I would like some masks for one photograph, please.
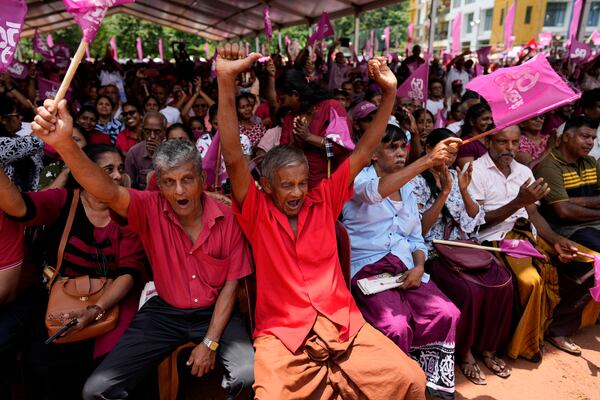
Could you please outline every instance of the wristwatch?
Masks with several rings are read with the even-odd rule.
[[[214,351],[216,351],[219,345],[220,344],[216,341],[214,341],[205,337],[202,342],[203,343],[211,350]]]

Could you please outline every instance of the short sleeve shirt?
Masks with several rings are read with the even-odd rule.
[[[22,224],[6,218],[4,213],[0,210],[0,271],[18,267],[23,263],[24,253],[24,233]]]
[[[221,289],[226,282],[243,278],[252,272],[249,249],[234,215],[229,207],[202,195],[203,214],[202,219],[203,228],[195,242],[190,239],[170,205],[160,193],[130,189],[131,200],[128,211],[129,228],[139,234],[151,264],[157,291],[160,297],[173,307],[182,308],[207,308],[214,305]]]
[[[349,161],[344,161],[333,175],[308,192],[298,216],[297,236],[291,229],[288,219],[275,205],[269,196],[251,184],[241,210],[234,204],[235,211],[243,231],[252,246],[256,269],[257,284],[256,325],[254,336],[274,335],[292,352],[297,351],[312,328],[318,312],[340,327],[339,341],[344,342],[359,331],[364,321],[345,283],[337,252],[335,224],[345,202],[352,197],[353,191],[349,176]]]

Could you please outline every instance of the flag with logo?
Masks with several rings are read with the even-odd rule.
[[[543,48],[550,46],[552,42],[552,33],[550,32],[541,32],[538,34],[539,46]]]
[[[422,103],[426,103],[427,99],[429,68],[429,55],[425,53],[425,62],[418,67],[397,89],[397,97],[416,100]]]
[[[24,63],[14,60],[13,61],[8,68],[7,71],[10,75],[12,77],[16,79],[23,79],[27,78],[29,70],[28,65]]]
[[[491,108],[495,124],[498,130],[514,125],[531,118],[543,114],[579,99],[581,94],[574,91],[553,69],[543,54],[539,54],[519,66],[498,69],[492,74],[476,77],[467,84],[466,88],[476,92],[486,99]]]
[[[134,0],[63,0],[66,9],[74,18],[82,30],[84,40],[91,44],[94,39],[101,23],[109,7],[111,7],[134,2]]]
[[[38,30],[36,30],[33,37],[32,46],[33,51],[41,55],[48,60],[54,62],[54,55],[51,49],[47,45],[46,41],[44,41],[40,34]]]
[[[572,39],[569,48],[568,58],[575,64],[582,64],[587,62],[592,53],[592,49],[585,43],[580,42],[576,39]]]
[[[3,2],[0,14],[0,72],[6,72],[12,61],[18,44],[27,8],[25,0],[8,0]]]
[[[479,63],[480,64],[484,66],[490,65],[489,54],[491,50],[491,46],[486,46],[480,48],[476,51]]]
[[[55,82],[44,78],[38,77],[38,98],[42,101],[46,99],[54,99],[59,88],[61,84],[60,82]],[[71,88],[69,88],[66,93],[65,98],[70,100],[71,94]]]
[[[314,42],[322,40],[335,34],[334,30],[329,18],[328,14],[325,10],[321,16],[319,21],[315,28],[315,30],[308,40],[308,45],[311,46]]]

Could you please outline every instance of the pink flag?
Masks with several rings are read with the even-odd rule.
[[[265,45],[263,42],[261,45],[261,54],[263,54],[264,56],[265,52]]]
[[[408,27],[407,28],[407,43],[409,46],[412,42],[413,41],[414,25],[413,23],[409,23]]]
[[[550,46],[552,41],[552,33],[550,32],[540,32],[538,35],[538,39],[540,47],[544,48]]]
[[[34,34],[34,39],[33,37],[32,45],[33,51],[41,55],[45,58],[53,62],[54,62],[54,55],[52,51],[48,47],[46,43],[42,38],[37,29]]]
[[[387,28],[384,28],[385,43],[386,49],[386,56],[388,56],[389,58],[390,52],[390,27],[386,27]]]
[[[268,5],[265,5],[264,9],[263,10],[263,16],[265,33],[266,37],[270,40],[271,39],[273,34],[272,25],[270,18],[270,9]]]
[[[461,25],[462,13],[458,12],[454,19],[452,23],[452,54],[455,55],[460,54],[462,49],[461,36]]]
[[[484,68],[481,64],[477,63],[475,66],[475,76],[480,76],[484,75]]]
[[[12,77],[16,79],[23,79],[27,78],[29,70],[28,65],[24,63],[14,60],[13,61],[9,66],[7,70],[7,71],[10,75]]]
[[[600,33],[597,31],[595,31],[591,34],[590,39],[595,46],[596,46],[600,45]]]
[[[141,37],[137,37],[136,42],[136,46],[138,58],[139,60],[143,60],[143,50],[142,39]]]
[[[568,57],[576,64],[582,64],[587,62],[592,53],[591,48],[587,44],[580,42],[576,39],[572,39],[569,48],[569,52]]]
[[[160,58],[163,63],[164,61],[163,44],[163,39],[161,38],[158,39],[158,44],[159,58]]]
[[[208,185],[211,186],[215,185],[215,177],[217,169],[217,161],[219,164],[219,174],[218,181],[219,183],[223,181],[228,178],[227,172],[221,156],[219,161],[217,158],[219,156],[220,138],[220,133],[221,132],[217,131],[205,155],[202,160],[203,168],[206,174],[207,182]]]
[[[63,41],[59,40],[55,44],[51,51],[52,51],[55,61],[56,66],[60,68],[66,68],[69,66],[71,57],[71,50],[69,46]]]
[[[315,28],[315,30],[308,40],[308,45],[310,46],[316,41],[322,40],[335,34],[333,27],[326,11],[323,11],[319,21]]]
[[[207,43],[204,44],[204,49],[206,57],[206,59],[209,59],[210,58],[209,49],[209,44]]]
[[[249,54],[250,54],[250,44],[247,40],[245,43],[246,53]]]
[[[428,78],[429,72],[429,57],[426,53],[425,58],[425,62],[412,73],[407,80],[403,82],[397,90],[397,97],[416,100],[422,103],[426,103],[427,99]]]
[[[594,260],[594,279],[595,283],[593,288],[590,288],[590,292],[594,301],[600,302],[600,257],[595,255],[583,253],[581,255],[588,257]]]
[[[440,128],[444,128],[446,127],[446,123],[447,121],[444,115],[445,110],[442,108],[443,109],[439,109],[436,115],[436,119],[434,128],[436,129]]]
[[[83,37],[89,44],[93,41],[108,8],[110,7],[134,2],[134,0],[63,0],[66,10],[73,15],[74,18],[83,31]]]
[[[52,48],[54,45],[53,37],[51,33],[49,33],[46,38],[47,44],[49,48]]]
[[[495,125],[499,130],[555,109],[578,99],[580,94],[573,91],[565,82],[552,68],[543,54],[538,54],[530,60],[518,66],[498,69],[494,73],[478,77],[467,83],[466,88],[475,91],[485,98],[491,107]]]
[[[113,58],[116,61],[118,61],[118,55],[117,50],[116,39],[113,35],[113,37],[111,37],[110,41],[109,41],[112,52]]]
[[[537,250],[529,241],[525,240],[512,240],[506,239],[500,241],[500,249],[508,255],[515,258],[522,258],[531,257],[543,259],[547,258]]]
[[[285,35],[285,43],[286,47],[289,47],[291,45],[291,41],[288,36],[289,35]]]
[[[486,46],[478,49],[477,48],[477,53],[479,64],[486,66],[490,64],[489,55],[491,48],[491,46]]]
[[[583,0],[575,0],[573,5],[572,16],[571,21],[569,27],[569,33],[566,37],[572,41],[577,38],[579,27],[581,13],[583,4]]]
[[[55,82],[44,78],[38,77],[38,96],[40,100],[44,100],[49,98],[52,99],[55,97],[58,90],[61,84],[60,82]],[[71,96],[72,89],[69,87],[65,96],[66,99],[70,100]]]
[[[326,138],[334,142],[348,150],[352,151],[355,147],[355,145],[351,138],[350,129],[348,125],[348,119],[339,115],[332,106],[330,110],[329,120],[329,124],[326,129],[325,134]]]
[[[514,22],[516,9],[516,5],[514,1],[508,9],[505,17],[504,24],[504,34],[505,50],[512,48],[512,41],[511,39],[513,35]]]
[[[2,8],[0,12],[0,72],[5,72],[13,60],[16,49],[19,41],[20,35],[22,29],[27,8],[25,0],[10,0],[8,1],[3,1]]]

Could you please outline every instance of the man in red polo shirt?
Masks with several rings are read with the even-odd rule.
[[[86,156],[71,138],[72,120],[67,110],[65,100],[59,103],[57,117],[52,115],[53,102],[47,101],[38,111],[33,127],[35,133],[57,150],[83,188],[122,217],[127,218],[129,229],[139,234],[150,262],[158,295],[145,303],[115,348],[104,360],[88,379],[83,390],[83,399],[127,399],[131,391],[149,371],[180,345],[190,341],[197,343],[187,363],[193,375],[201,376],[213,369],[217,358],[226,369],[223,384],[231,399],[249,397],[253,380],[253,352],[249,336],[239,316],[234,311],[239,280],[252,272],[248,248],[236,219],[230,208],[208,197],[203,193],[204,177],[201,167],[201,156],[193,144],[185,141],[170,141],[162,143],[152,156],[159,191],[140,191],[117,186],[109,176]]]
[[[255,342],[255,399],[382,399],[425,399],[425,378],[418,365],[382,334],[365,322],[344,282],[336,250],[335,223],[345,201],[352,196],[353,179],[363,167],[367,165],[384,131],[393,106],[397,80],[381,58],[369,61],[369,70],[383,91],[382,103],[370,127],[357,145],[353,154],[343,162],[334,174],[309,191],[308,186],[308,164],[301,150],[290,146],[277,146],[267,153],[262,164],[261,191],[255,185],[241,150],[235,107],[235,78],[250,67],[261,55],[248,55],[235,44],[219,49],[217,72],[219,92],[219,110],[218,121],[221,134],[222,151],[232,185],[234,208],[242,229],[252,245],[256,268],[257,292]]]

